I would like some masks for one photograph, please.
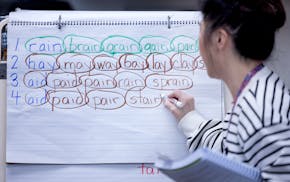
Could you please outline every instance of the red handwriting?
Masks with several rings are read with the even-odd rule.
[[[118,70],[120,67],[119,60],[111,56],[105,55],[107,54],[104,54],[96,56],[93,60],[94,65],[96,70],[105,71],[111,71]]]
[[[145,81],[146,81],[146,85],[148,88],[160,90],[177,90],[175,89],[185,90],[190,88],[193,86],[193,82],[192,81],[189,77],[185,76],[177,75],[168,75],[152,74],[147,77]]]
[[[162,103],[162,99],[160,95],[161,94],[154,94],[153,95],[152,90],[146,89],[148,90],[144,90],[143,88],[139,90],[130,90],[127,92],[125,97],[126,101],[127,104],[132,107],[141,108],[153,108],[157,107]]]
[[[118,74],[117,74],[115,78],[114,79],[116,80],[118,88],[125,90],[129,90],[133,88],[140,87],[145,87],[145,82],[144,80],[139,74],[131,72],[122,72]]]
[[[85,95],[78,90],[77,91],[67,90],[59,90],[57,91],[51,91],[47,92],[47,99],[48,101],[52,107],[52,112],[55,108],[66,109],[71,109],[78,108],[83,106],[87,103]]]
[[[178,53],[174,55],[173,55],[171,59],[173,65],[173,69],[181,71],[192,71],[197,69],[201,69],[203,70],[205,69],[205,65],[201,59],[201,57],[200,56],[194,57],[184,53]]]
[[[94,90],[88,93],[87,98],[88,96],[88,106],[94,108],[94,109],[98,109],[111,110],[121,108],[124,104],[125,106],[125,101],[124,97],[120,94],[115,92]]]
[[[84,85],[85,88],[100,89],[112,89],[117,87],[117,83],[115,79],[105,74],[97,74],[93,75],[85,75],[80,77],[80,83]]]
[[[146,165],[143,163],[142,162],[141,166],[137,166],[137,168],[140,168],[140,173],[143,175],[159,175],[161,174],[160,170],[151,166],[147,165]]]
[[[61,55],[57,58],[56,62],[59,68],[63,71],[67,73],[85,73],[90,71],[95,68],[94,67],[92,59],[89,56],[80,54],[78,54],[66,53]]]
[[[74,88],[80,85],[76,74],[68,73],[49,73],[47,77],[47,86],[54,89],[65,89]]]
[[[25,59],[28,70],[24,75],[23,80],[24,85],[33,91],[25,95],[25,103],[32,106],[38,106],[46,104],[50,105],[52,112],[56,109],[74,109],[84,107],[91,108],[95,110],[112,110],[127,106],[135,108],[154,108],[158,107],[163,103],[160,94],[160,90],[169,91],[178,89],[183,90],[192,88],[193,82],[191,78],[183,74],[184,71],[193,72],[198,69],[204,70],[205,66],[200,56],[193,57],[193,56],[183,53],[174,54],[170,57],[164,53],[151,53],[145,57],[133,54],[113,55],[100,54],[92,57],[78,53],[65,53],[56,56],[37,54],[31,54]]]
[[[148,68],[148,64],[145,59],[138,55],[130,54],[124,54],[124,55],[120,57],[119,62],[121,66],[121,68],[129,70],[144,70]]]
[[[149,65],[149,69],[152,71],[157,72],[163,72],[164,74],[172,69],[172,63],[170,58],[164,54],[158,53],[153,53],[148,56],[147,59],[146,59]]]

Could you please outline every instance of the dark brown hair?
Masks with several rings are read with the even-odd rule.
[[[235,46],[240,55],[247,58],[258,60],[264,60],[268,58],[273,50],[275,39],[275,32],[284,25],[286,18],[286,13],[281,0],[204,0],[202,4],[202,11],[204,19],[208,24],[206,32],[212,33],[215,30],[221,27],[226,27],[232,35]]]

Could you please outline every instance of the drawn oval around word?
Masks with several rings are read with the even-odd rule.
[[[170,42],[170,40],[165,37],[159,36],[143,36],[140,41],[140,45],[142,49],[142,52],[147,54],[156,53],[156,52],[161,53],[167,53],[171,51]]]
[[[92,53],[99,53],[102,51],[100,42],[93,38],[89,37],[82,36],[80,35],[70,34],[65,37],[63,42],[66,52],[73,53],[87,53],[85,54]]]
[[[23,82],[26,87],[29,88],[34,89],[41,88],[45,86],[46,86],[46,80],[47,74],[46,72],[38,71],[30,71],[26,73],[25,73],[23,78]]]
[[[49,73],[47,77],[47,86],[54,89],[66,89],[78,87],[81,83],[80,83],[76,74],[68,73]]]
[[[195,62],[196,69],[201,70],[207,70],[206,66],[201,56],[197,56],[199,57],[196,57]]]
[[[83,106],[87,103],[85,95],[79,91],[65,90],[58,90],[56,91],[51,91],[47,92],[47,98],[48,102],[51,106],[52,108],[52,112],[55,108],[64,109],[73,109],[78,108]]]
[[[130,54],[123,54],[119,59],[119,63],[121,67],[122,68],[128,70],[144,70],[148,68],[148,64],[146,60],[142,57],[138,55]]]
[[[174,70],[183,71],[193,71],[197,68],[196,64],[196,60],[200,57],[199,56],[195,57],[189,55],[185,53],[176,53],[178,54],[174,54],[171,59],[173,68]]]
[[[175,52],[181,53],[179,52],[190,53],[195,53],[199,51],[199,43],[198,39],[195,39],[191,37],[183,35],[179,35],[181,36],[175,36],[177,37],[173,38],[170,45],[171,45],[171,49]]]
[[[153,74],[148,76],[147,77],[145,81],[146,81],[146,86],[149,88],[159,90],[185,90],[190,88],[193,86],[193,82],[192,81],[189,77],[185,76],[177,75],[167,75]]]
[[[28,92],[25,96],[25,103],[30,106],[39,106],[43,105],[47,103],[47,99],[46,90],[44,89],[37,89],[35,90],[34,90],[30,92]]]
[[[85,75],[80,77],[80,81],[82,85],[84,85],[85,88],[100,89],[112,89],[117,87],[117,84],[115,80],[111,77],[105,74],[97,74],[93,75]]]
[[[144,88],[146,86],[145,83],[144,79],[138,74],[136,73],[125,71],[126,72],[121,72],[117,74],[114,78],[117,84],[117,87],[121,89],[126,90],[134,89],[136,87],[140,88]],[[137,90],[139,90],[138,88]]]
[[[88,92],[87,96],[88,100],[88,106],[95,109],[108,110],[112,110],[120,108],[125,105],[125,101],[124,96],[119,93],[115,92],[107,91],[94,90],[89,92]]]
[[[141,52],[141,50],[140,46],[138,42],[132,38],[124,36],[118,35],[112,35],[103,40],[101,44],[102,50],[110,54],[127,53],[137,54]]]
[[[104,54],[96,56],[93,60],[94,66],[96,70],[105,71],[114,71],[119,69],[120,67],[120,65],[118,59],[114,57]]]
[[[156,72],[161,72],[165,73],[171,70],[172,69],[172,65],[171,60],[167,55],[158,53],[151,53],[146,59],[147,62],[149,66],[148,66],[151,71]]]
[[[125,96],[126,100],[126,104],[130,106],[130,107],[139,108],[153,108],[157,107],[162,103],[162,99],[159,93],[153,91],[149,89],[142,89],[138,90],[128,90]]]
[[[28,69],[34,70],[45,71],[53,71],[58,69],[58,67],[56,63],[56,59],[51,55],[39,54],[32,53],[34,54],[29,55],[25,60],[26,65]]]
[[[34,53],[47,54],[53,55],[60,54],[64,52],[64,48],[63,45],[62,40],[60,37],[52,36],[38,36],[40,37],[35,37],[30,39],[25,43],[25,47],[27,51]]]
[[[84,73],[89,72],[94,69],[93,63],[92,59],[88,56],[87,55],[70,53],[66,53],[61,55],[57,58],[57,64],[61,70],[67,73]]]

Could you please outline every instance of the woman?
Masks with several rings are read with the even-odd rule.
[[[223,80],[227,85],[234,99],[231,112],[227,114],[224,120],[219,122],[205,120],[195,109],[194,98],[186,93],[180,91],[176,91],[169,95],[169,98],[165,100],[164,104],[173,114],[179,121],[179,125],[188,139],[188,143],[190,150],[194,150],[200,147],[207,147],[221,152],[229,157],[253,166],[259,168],[263,179],[273,181],[290,181],[290,97],[289,90],[278,76],[268,68],[263,63],[270,55],[274,46],[275,32],[284,25],[286,17],[284,8],[280,0],[205,0],[202,9],[204,19],[201,25],[200,38],[200,51],[207,68],[208,75],[213,78],[217,78]],[[172,100],[175,99],[184,103],[182,108],[177,107]]]

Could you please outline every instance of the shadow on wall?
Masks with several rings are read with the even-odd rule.
[[[19,1],[12,3],[9,7],[8,12],[15,11],[16,8],[32,10],[73,10],[73,9],[70,3],[64,1],[50,0],[25,0],[23,1]]]
[[[12,11],[15,11],[16,8],[34,10],[78,10],[101,11],[125,11],[123,10],[132,11],[181,11],[179,10],[190,11],[199,10],[200,4],[202,0],[0,0],[0,16],[4,16],[8,14]]]

